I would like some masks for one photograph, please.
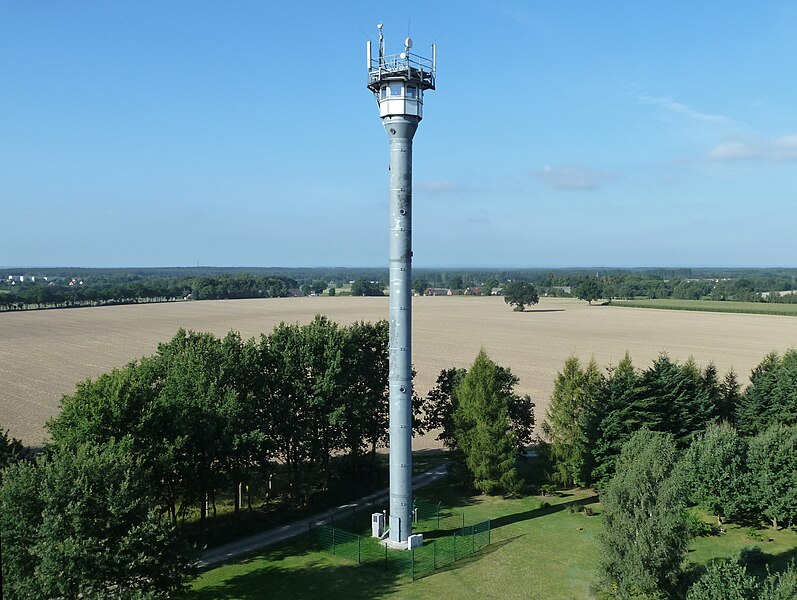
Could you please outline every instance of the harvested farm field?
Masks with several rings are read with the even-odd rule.
[[[713,360],[721,374],[733,367],[745,383],[751,369],[771,350],[781,352],[797,344],[797,318],[785,316],[696,312],[589,305],[583,301],[543,298],[538,305],[522,313],[513,312],[501,297],[416,297],[413,301],[413,351],[417,391],[423,395],[432,387],[441,368],[469,366],[482,346],[497,363],[510,367],[520,380],[519,391],[533,396],[538,423],[542,421],[556,375],[568,356],[575,355],[585,361],[594,356],[601,367],[617,363],[628,350],[638,367],[646,367],[661,351],[682,362],[692,355],[701,367]],[[223,335],[232,329],[249,338],[268,332],[281,321],[306,323],[319,313],[339,323],[388,318],[388,298],[307,297],[299,298],[206,301],[1,313],[0,323],[0,425],[31,446],[45,442],[44,423],[58,412],[60,397],[73,391],[76,383],[155,352],[158,343],[169,339],[179,327]],[[438,445],[431,434],[414,442],[417,449]]]

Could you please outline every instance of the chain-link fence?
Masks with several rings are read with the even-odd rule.
[[[459,529],[465,526],[465,516],[463,512],[451,508],[441,507],[441,502],[435,503],[416,498],[414,501],[414,515],[416,528],[419,532],[430,531],[445,531]]]
[[[432,573],[437,569],[447,566],[488,546],[491,540],[491,522],[487,521],[453,530],[438,538],[427,540],[422,546],[414,548],[409,551],[389,551],[386,545],[380,545],[375,538],[360,536],[338,528],[324,525],[315,529],[320,548],[334,555],[357,563],[383,567],[410,576],[414,580]]]

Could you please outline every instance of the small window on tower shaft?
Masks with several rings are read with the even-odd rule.
[[[402,96],[402,87],[403,87],[401,83],[389,83],[389,96]]]
[[[417,88],[414,86],[408,86],[407,89],[406,93],[407,97],[414,98],[416,97]]]
[[[386,86],[382,86],[380,92],[380,96],[383,100],[386,97],[387,93],[387,88]]]

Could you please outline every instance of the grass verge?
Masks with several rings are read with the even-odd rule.
[[[594,491],[586,489],[567,490],[556,497],[531,496],[514,499],[467,494],[459,487],[446,482],[438,482],[421,491],[418,496],[464,514],[467,524],[490,518],[492,523],[492,544],[484,550],[414,582],[410,578],[372,566],[361,566],[317,550],[313,537],[304,536],[235,562],[204,572],[192,582],[190,590],[182,597],[186,600],[243,599],[278,597],[302,599],[328,598],[332,600],[387,598],[398,600],[452,598],[565,600],[593,598],[591,587],[596,575],[600,554],[597,537],[601,527],[601,507]],[[750,567],[761,574],[768,564],[772,570],[779,570],[797,557],[797,532],[726,523],[723,533],[698,538],[691,543],[685,567],[692,577],[698,577],[707,563],[714,559],[737,557],[743,547],[758,546],[765,552],[765,562]],[[710,515],[699,513],[706,522],[714,521]],[[585,507],[590,508],[594,516],[586,516]]]
[[[641,299],[637,300],[613,300],[609,306],[644,308],[653,308],[667,310],[676,310],[758,314],[792,316],[797,316],[797,304],[764,303],[752,302],[664,299]]]

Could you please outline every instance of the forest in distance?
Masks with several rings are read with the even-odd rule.
[[[367,268],[238,268],[188,267],[184,268],[110,269],[73,268],[0,268],[0,311],[74,307],[190,300],[257,298],[321,295],[386,295],[388,269]],[[792,303],[797,301],[797,269],[784,268],[748,269],[718,268],[628,268],[506,269],[433,269],[415,268],[413,272],[413,291],[421,296],[429,289],[442,289],[453,294],[482,295],[500,295],[506,283],[520,281],[532,283],[541,296],[576,297],[591,301],[599,299],[673,299]]]

